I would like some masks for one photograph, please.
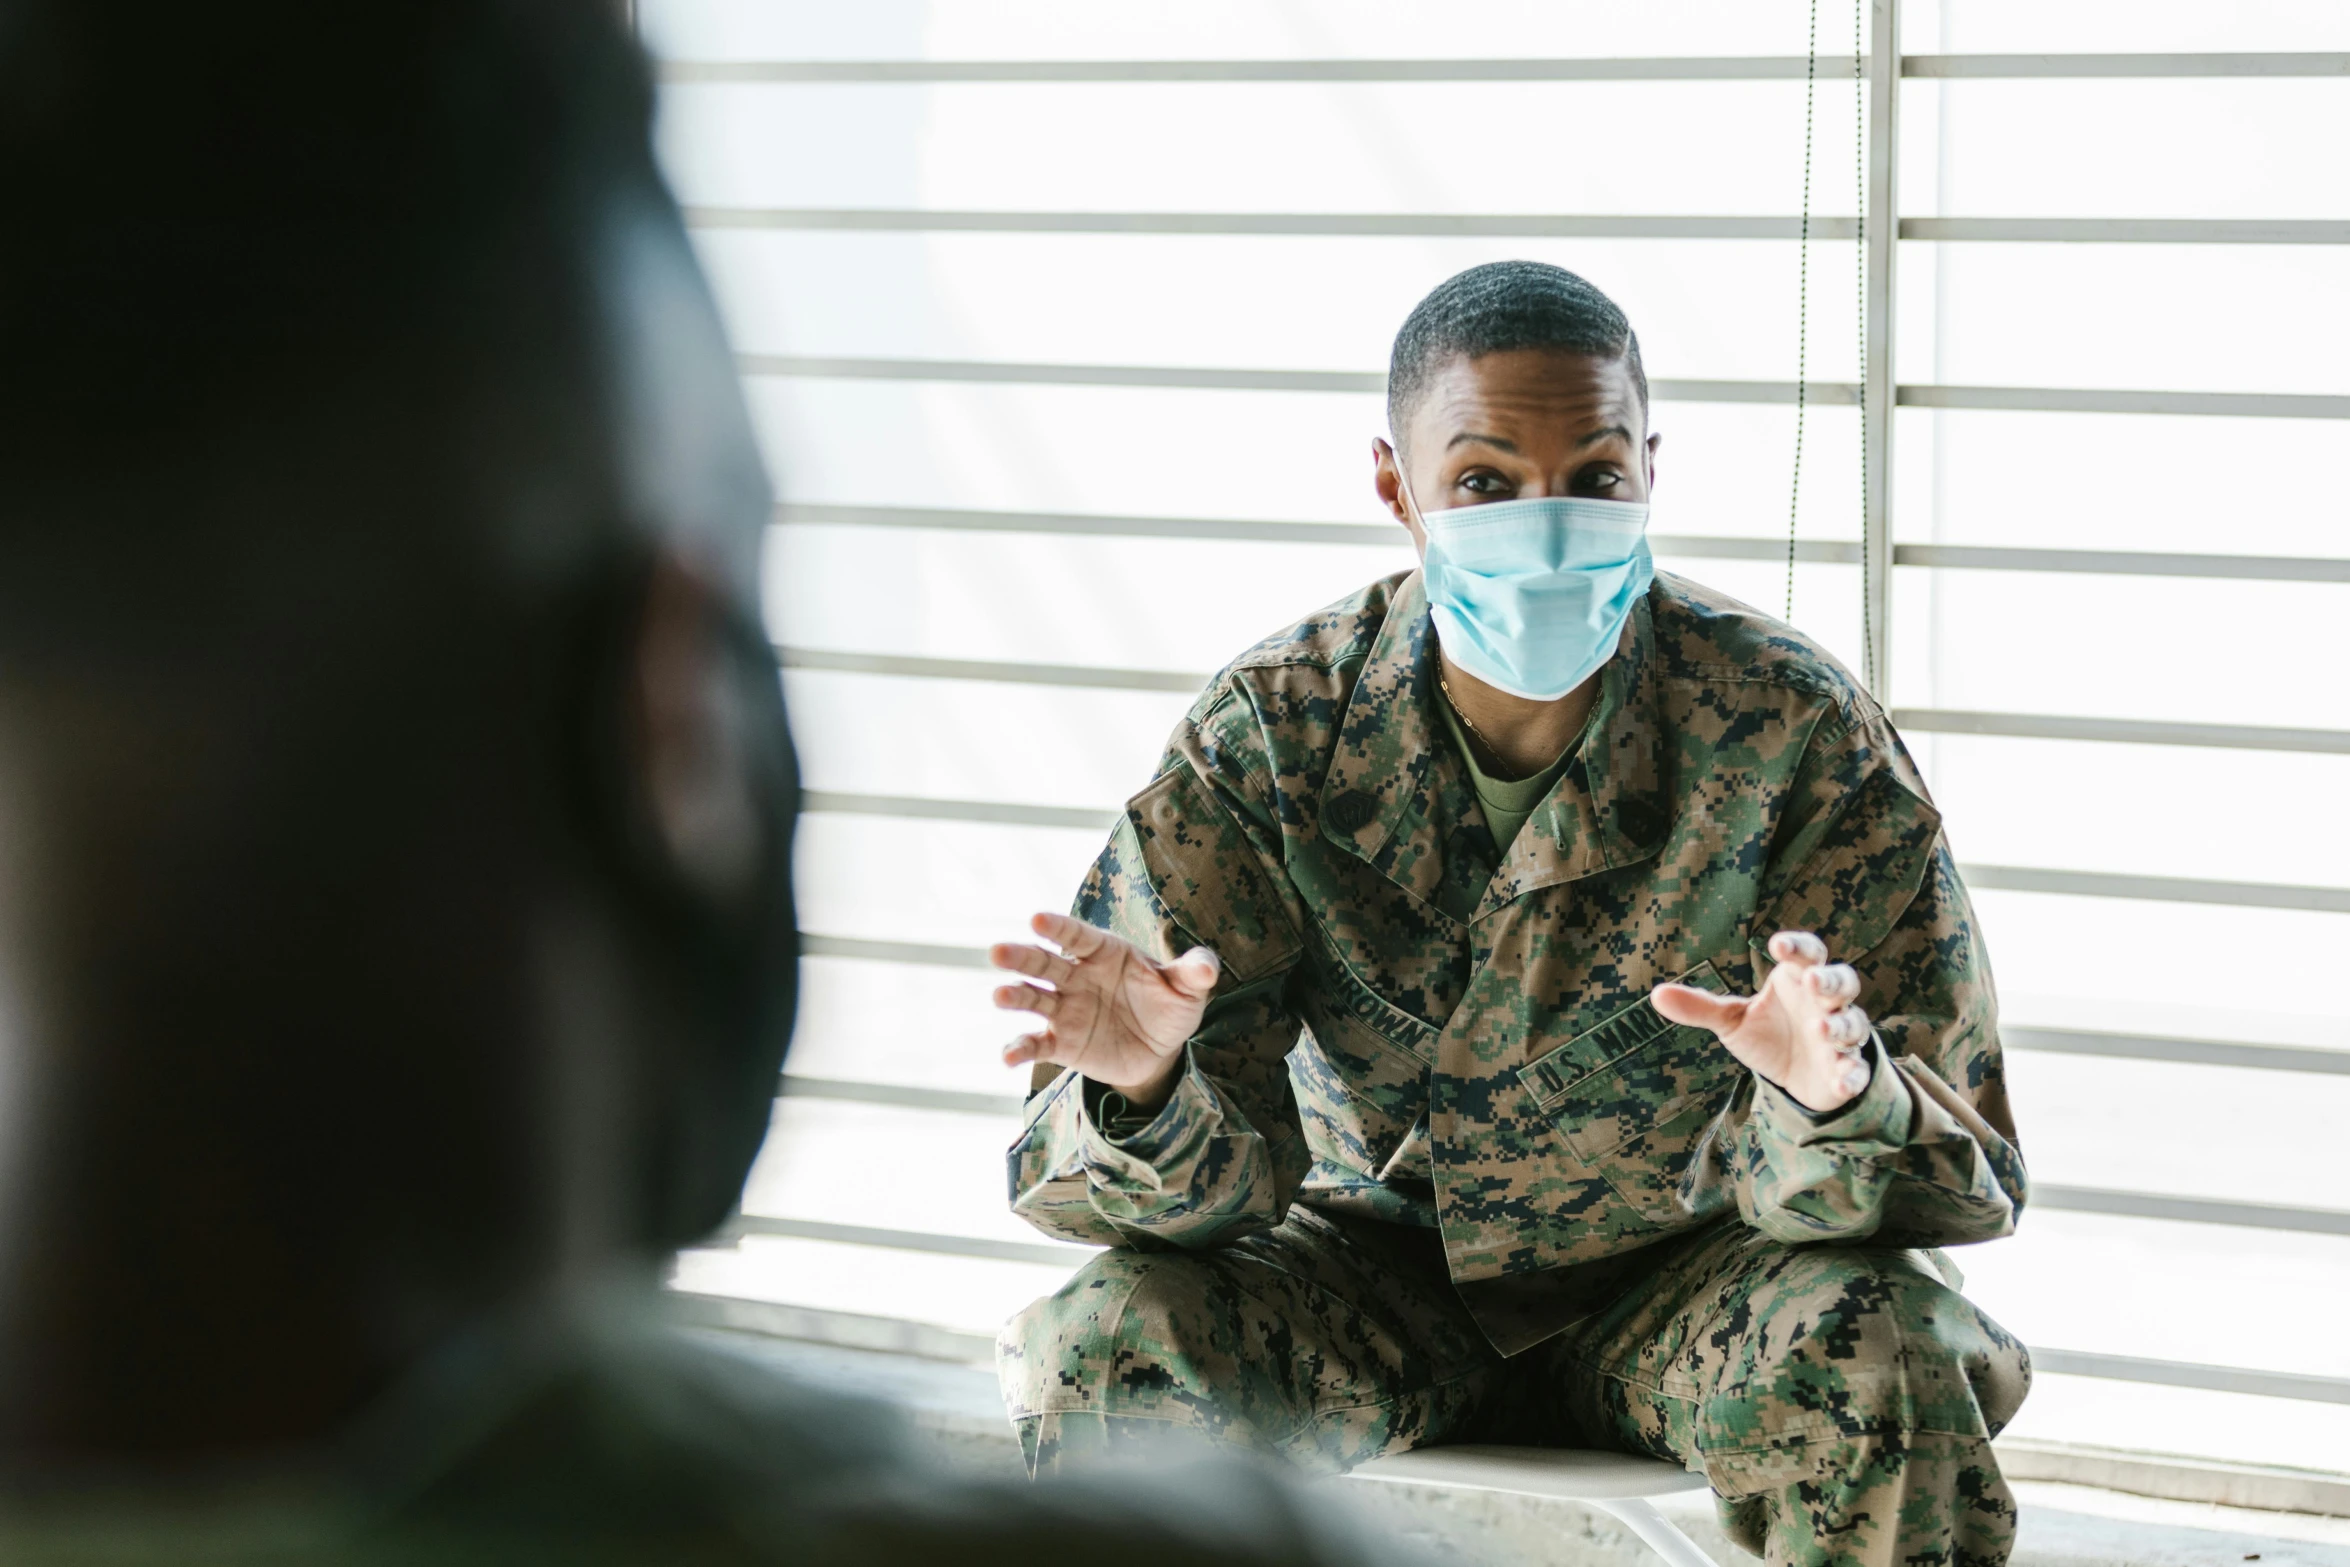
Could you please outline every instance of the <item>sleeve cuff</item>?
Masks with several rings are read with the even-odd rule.
[[[1136,1112],[1122,1094],[1090,1079],[1084,1080],[1081,1107],[1085,1141],[1096,1162],[1159,1164],[1191,1139],[1205,1119],[1213,1115],[1215,1102],[1187,1048],[1185,1062],[1164,1104],[1154,1112]]]
[[[1906,1081],[1887,1056],[1880,1037],[1873,1033],[1864,1054],[1872,1070],[1869,1084],[1847,1104],[1824,1114],[1814,1114],[1776,1084],[1758,1077],[1757,1114],[1762,1123],[1780,1139],[1791,1145],[1813,1147],[1832,1145],[1853,1153],[1893,1152],[1907,1145],[1914,1109]]]
[[[1122,1142],[1145,1129],[1159,1117],[1159,1111],[1141,1111],[1122,1093],[1086,1077],[1086,1116],[1095,1130],[1112,1142]]]

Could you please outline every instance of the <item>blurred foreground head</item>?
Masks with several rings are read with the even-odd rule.
[[[719,329],[648,151],[645,75],[607,8],[579,0],[393,0],[210,7],[142,0],[0,2],[0,1116],[0,1465],[19,1472],[220,1459],[298,1445],[349,1417],[424,1347],[475,1315],[654,1257],[725,1216],[764,1131],[793,1001],[788,852],[795,783],[775,669],[756,614],[756,548],[769,497]]]

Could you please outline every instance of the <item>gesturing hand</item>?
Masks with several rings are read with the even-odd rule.
[[[1030,922],[1032,930],[1061,949],[1056,953],[1035,945],[1002,943],[989,949],[993,966],[1045,982],[1001,985],[993,994],[998,1009],[1041,1015],[1045,1028],[1013,1040],[1001,1053],[1007,1066],[1041,1061],[1076,1070],[1123,1095],[1136,1109],[1153,1110],[1165,1099],[1181,1067],[1183,1046],[1196,1030],[1221,964],[1212,950],[1197,946],[1172,963],[1160,965],[1123,939],[1068,916],[1038,912]]]
[[[1845,1105],[1867,1085],[1870,1070],[1860,1051],[1870,1036],[1869,1019],[1855,1003],[1860,988],[1858,976],[1848,964],[1829,964],[1826,945],[1808,931],[1781,931],[1772,937],[1768,949],[1777,964],[1756,997],[1727,997],[1679,984],[1658,985],[1651,993],[1656,1010],[1673,1022],[1710,1029],[1739,1060],[1817,1114]]]

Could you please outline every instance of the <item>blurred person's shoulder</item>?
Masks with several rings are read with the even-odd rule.
[[[1202,1563],[1331,1564],[1385,1560],[1322,1508],[1253,1464],[1193,1459],[1155,1475],[1036,1485],[1011,1477],[982,1481],[951,1467],[920,1441],[903,1411],[879,1399],[821,1386],[706,1335],[647,1330],[601,1342],[592,1357],[548,1380],[408,1500],[392,1533],[430,1560],[443,1544],[499,1535],[555,1556],[582,1547],[591,1561],[701,1561],[939,1567],[942,1562],[1030,1565],[1049,1556],[1115,1552],[1124,1567]]]
[[[900,1407],[805,1379],[707,1336],[647,1324],[627,1331],[462,1346],[399,1389],[353,1439],[351,1468],[290,1471],[193,1484],[108,1483],[0,1495],[0,1561],[32,1567],[623,1567],[789,1564],[806,1567],[1030,1567],[1050,1559],[1113,1557],[1124,1567],[1329,1567],[1396,1560],[1323,1503],[1244,1461],[1188,1457],[1082,1481],[1030,1485],[1007,1450],[1004,1480],[973,1479],[925,1445]]]

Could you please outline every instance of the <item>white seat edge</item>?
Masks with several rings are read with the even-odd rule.
[[[1591,1501],[1645,1497],[1703,1489],[1709,1484],[1704,1476],[1648,1456],[1595,1450],[1485,1445],[1425,1447],[1380,1457],[1349,1472],[1352,1479]]]

